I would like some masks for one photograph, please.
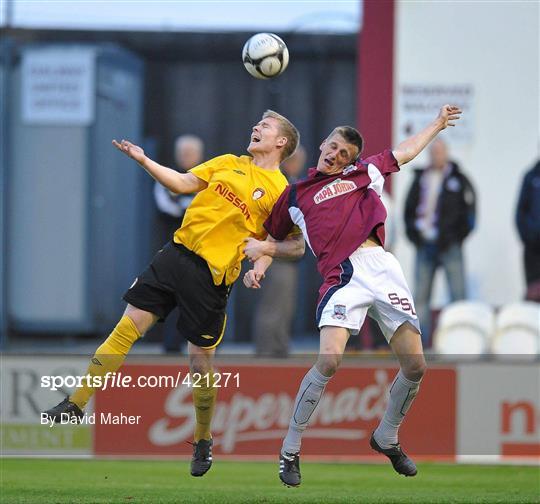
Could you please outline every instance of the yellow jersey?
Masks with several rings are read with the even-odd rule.
[[[241,262],[245,256],[243,252],[245,245],[244,239],[250,237],[263,240],[267,234],[263,226],[275,203],[287,185],[287,180],[280,170],[267,170],[255,165],[251,157],[227,154],[212,159],[191,169],[189,172],[208,183],[208,187],[198,193],[186,211],[182,225],[174,234],[174,242],[181,244],[207,261],[215,284],[219,285],[225,281],[228,286],[238,278],[241,268]]]

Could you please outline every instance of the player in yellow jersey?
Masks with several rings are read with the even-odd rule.
[[[224,334],[226,318],[225,311],[230,288],[239,276],[245,243],[250,238],[263,239],[266,235],[263,224],[288,182],[278,168],[280,163],[294,153],[299,140],[298,132],[292,123],[278,113],[268,110],[253,128],[247,151],[251,156],[223,155],[210,160],[185,173],[180,173],[157,163],[146,156],[143,149],[125,140],[113,142],[114,146],[141,165],[153,178],[174,193],[198,193],[187,210],[182,225],[175,233],[172,241],[156,254],[151,264],[134,282],[124,295],[127,307],[117,326],[95,353],[86,372],[92,376],[102,376],[118,370],[134,342],[159,320],[164,320],[174,307],[180,307],[178,327],[187,340],[191,372],[211,375],[214,353]],[[212,441],[210,428],[217,392],[211,380],[192,390],[196,415],[191,472],[193,476],[203,476],[212,464]],[[83,386],[58,405],[45,412],[51,419],[60,420],[62,414],[81,418],[83,409],[94,392],[93,387]],[[288,240],[274,243],[276,256],[299,257],[304,254],[304,242],[301,234],[292,234]]]

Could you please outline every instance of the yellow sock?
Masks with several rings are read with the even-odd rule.
[[[198,384],[201,387],[193,387],[192,396],[196,414],[196,422],[194,434],[194,441],[197,442],[202,439],[208,440],[211,439],[211,423],[217,396],[217,389],[214,385],[213,375],[213,371],[209,371],[209,382],[204,374]]]
[[[140,336],[139,332],[133,321],[127,316],[123,316],[109,336],[97,350],[88,367],[86,375],[97,376],[104,376],[109,372],[114,372],[119,369],[133,344]],[[74,392],[70,400],[82,409],[86,406],[94,392],[94,388],[85,383]]]

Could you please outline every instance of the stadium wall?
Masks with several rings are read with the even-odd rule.
[[[399,106],[400,90],[404,84],[447,85],[469,85],[473,87],[471,136],[464,141],[451,144],[452,153],[471,178],[478,192],[478,217],[476,229],[465,246],[470,296],[497,305],[521,299],[524,292],[521,246],[515,229],[514,218],[519,188],[524,174],[539,155],[540,121],[539,63],[540,59],[539,28],[540,3],[533,2],[396,2],[394,106],[394,145],[405,136],[398,128],[403,118]],[[404,199],[412,180],[412,168],[422,165],[426,160],[425,156],[393,178],[396,206],[401,227]],[[413,277],[413,249],[401,232],[396,252],[410,281]],[[444,301],[439,284],[439,303]]]
[[[1,446],[3,455],[149,457],[187,458],[190,454],[194,419],[190,387],[186,386],[187,366],[177,366],[174,359],[132,358],[116,376],[116,385],[99,392],[91,403],[83,425],[41,426],[39,413],[70,391],[66,386],[54,391],[42,386],[44,376],[81,376],[85,368],[85,358],[57,357],[4,356],[0,375],[2,388],[1,423]],[[441,461],[540,462],[540,370],[537,363],[511,362],[432,363],[421,390],[401,430],[400,438],[407,451],[417,459]],[[274,459],[287,428],[298,384],[311,364],[311,359],[254,362],[238,357],[233,359],[222,356],[215,367],[220,384],[213,426],[215,450],[221,458]],[[367,461],[378,460],[368,446],[369,436],[384,413],[388,391],[397,370],[390,360],[347,360],[329,386],[310,422],[303,447],[303,455],[312,459]],[[146,386],[152,380],[167,380],[154,387]],[[132,422],[114,423],[114,419],[122,417]]]
[[[7,33],[15,54],[23,54],[27,47],[38,48],[56,45],[68,48],[81,45],[92,47],[100,54],[113,43],[128,50],[144,63],[143,101],[114,84],[98,59],[95,91],[96,121],[81,132],[79,157],[73,145],[63,154],[71,156],[63,168],[70,172],[76,160],[84,184],[82,190],[88,204],[79,213],[91,226],[89,246],[85,246],[75,233],[69,233],[53,219],[66,198],[73,195],[48,175],[53,169],[39,171],[49,184],[31,185],[27,179],[36,167],[27,161],[37,158],[33,150],[16,147],[30,133],[42,142],[62,143],[63,135],[77,134],[68,126],[64,129],[45,127],[39,129],[21,124],[18,95],[14,90],[9,133],[18,135],[7,153],[13,157],[9,190],[5,215],[13,239],[5,243],[5,273],[0,282],[8,295],[0,299],[0,335],[5,324],[6,344],[22,341],[23,336],[39,333],[62,334],[68,332],[105,334],[115,322],[122,307],[121,294],[166,240],[159,229],[152,193],[153,180],[141,171],[119,169],[130,160],[120,158],[110,145],[110,138],[117,136],[138,139],[150,155],[164,164],[174,166],[173,147],[175,138],[182,133],[198,134],[205,140],[205,158],[228,152],[242,154],[251,126],[268,107],[287,114],[300,129],[310,165],[317,159],[320,142],[336,124],[354,123],[356,94],[356,48],[354,35],[324,35],[293,33],[284,35],[295,64],[278,80],[260,81],[252,78],[242,66],[239,51],[251,33],[196,33],[29,30],[11,29]],[[295,309],[295,335],[318,338],[314,315],[320,278],[316,271],[314,255],[307,253],[300,262],[299,295]],[[260,295],[239,287],[231,293],[226,340],[231,341],[251,341],[254,309]],[[44,219],[45,231],[40,228],[41,243],[48,252],[26,247],[22,230],[31,227],[38,218]],[[62,262],[53,252],[58,250],[72,261],[79,260],[78,275],[58,273]],[[41,279],[54,277],[55,297],[45,299],[38,294],[45,288]],[[8,67],[2,59],[2,69],[9,69],[13,88],[19,90],[19,70],[15,63]],[[39,258],[38,278],[23,267],[28,256]],[[74,225],[65,207],[59,216]],[[54,300],[61,307],[53,311],[51,304]],[[47,150],[49,160],[56,152]],[[44,208],[36,212],[37,201]],[[15,253],[22,247],[26,255]]]

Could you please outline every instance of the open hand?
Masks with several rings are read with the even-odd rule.
[[[139,163],[143,163],[146,157],[142,148],[128,141],[123,139],[120,143],[113,138],[112,144],[119,150],[125,154]]]
[[[462,111],[459,107],[447,104],[443,106],[440,110],[438,118],[442,121],[442,130],[449,126],[454,127],[455,125],[455,121],[459,119]]]

